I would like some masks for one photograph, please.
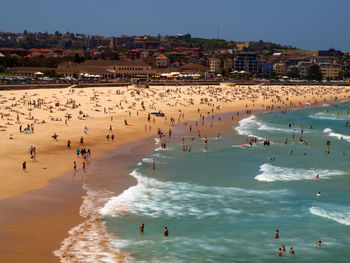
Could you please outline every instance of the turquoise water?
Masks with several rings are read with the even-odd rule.
[[[167,142],[167,150],[162,150],[157,143],[155,152],[141,160],[131,175],[138,179],[138,184],[130,188],[120,195],[111,199],[102,210],[108,231],[115,237],[114,244],[116,248],[131,252],[136,261],[141,262],[281,262],[348,262],[350,254],[348,248],[350,244],[350,164],[350,129],[345,124],[349,117],[350,103],[344,103],[337,106],[291,111],[285,114],[279,113],[268,113],[243,119],[237,128],[227,131],[218,139],[215,135],[209,136],[208,151],[205,150],[203,142],[197,138],[192,141],[189,136],[185,138],[185,143],[192,146],[192,152],[183,152],[181,138],[173,138]],[[253,135],[259,138],[257,143],[252,146],[246,143],[247,135]],[[277,251],[284,244],[287,250],[282,258],[278,258]],[[145,233],[141,236],[137,227],[145,222]],[[288,250],[291,245],[295,249],[296,256],[289,255]],[[163,237],[163,230],[166,225],[169,230],[169,237]],[[325,155],[327,139],[330,141],[330,153]],[[280,238],[276,240],[273,233],[279,228]],[[264,146],[262,139],[270,139],[270,146]],[[321,247],[316,247],[319,240],[327,245]],[[299,141],[300,135],[307,141],[307,145]],[[156,170],[152,170],[153,159],[156,163]],[[302,134],[300,123],[305,127]],[[317,173],[322,179],[315,179]],[[315,196],[321,191],[321,197]],[[291,139],[294,132],[295,139]]]

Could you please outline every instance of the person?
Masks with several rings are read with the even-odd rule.
[[[320,179],[319,175],[318,174],[314,177],[317,179]]]
[[[278,253],[278,254],[281,258],[282,254],[283,256],[281,248],[279,248]]]
[[[291,245],[289,252],[291,253],[289,254],[295,255],[295,252],[292,246]]]
[[[26,171],[26,162],[25,160],[22,164],[22,169],[25,173]]]
[[[153,171],[155,168],[155,161],[153,161]]]
[[[77,157],[79,157],[80,152],[80,148],[78,147],[76,150]]]
[[[58,138],[57,140],[58,136],[55,132],[54,135],[51,137],[55,140],[54,141],[58,142]]]
[[[69,139],[67,142],[67,148],[70,149],[71,145],[71,141]]]
[[[167,237],[168,237],[168,233],[169,235],[167,227],[165,227],[164,232],[164,236]]]
[[[321,193],[319,191],[317,194],[317,197],[320,197],[321,195]]]
[[[145,233],[144,232],[144,224],[143,222],[139,228],[141,234]]]
[[[324,242],[323,244],[321,240],[320,240],[317,245],[319,247],[321,247],[321,245],[325,245]]]
[[[75,160],[74,162],[74,166],[73,164],[74,168],[75,173],[76,171],[77,165]]]
[[[275,233],[275,239],[279,239],[279,230],[277,229]]]
[[[83,170],[85,173],[85,169],[86,165],[84,160],[83,165]]]
[[[286,252],[286,250],[285,245],[282,245],[282,252]]]

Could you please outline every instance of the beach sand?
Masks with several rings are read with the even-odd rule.
[[[0,218],[0,262],[58,262],[59,258],[52,254],[53,250],[58,249],[63,239],[68,236],[68,230],[84,221],[78,212],[82,201],[81,197],[84,192],[81,187],[84,180],[88,182],[91,178],[88,164],[85,177],[81,170],[83,159],[76,156],[75,147],[83,147],[91,149],[93,158],[104,156],[110,151],[121,148],[127,160],[118,164],[122,181],[120,191],[135,183],[131,178],[127,179],[127,166],[136,161],[138,156],[147,151],[148,147],[144,146],[134,148],[129,144],[156,135],[158,127],[166,133],[174,124],[188,120],[198,120],[201,114],[245,111],[249,109],[273,109],[269,106],[303,106],[306,102],[311,104],[324,100],[331,101],[348,98],[350,89],[345,87],[291,86],[249,86],[235,87],[227,85],[213,86],[152,87],[148,89],[140,89],[131,87],[101,88],[32,90],[0,91],[0,136],[0,154],[2,159],[0,163],[0,206],[2,212]],[[147,114],[160,110],[166,114],[166,118],[152,116],[151,121],[147,122]],[[19,125],[23,129],[32,123],[34,128],[34,133],[26,134],[19,132]],[[29,146],[36,147],[36,161],[31,160],[29,153]],[[72,175],[73,161],[76,161],[79,169],[74,180]],[[27,103],[34,100],[38,103],[38,99],[42,99],[40,107]],[[105,139],[107,133],[115,135],[115,141]],[[22,171],[22,164],[25,160],[27,164],[27,172]],[[106,183],[105,178],[94,178],[100,183]],[[68,139],[72,142],[70,151],[66,146]],[[84,139],[84,146],[78,144],[82,135]],[[55,132],[58,136],[58,141],[54,141],[52,137]],[[67,113],[71,116],[65,125]],[[86,126],[88,129],[87,134],[83,133]],[[175,122],[171,123],[169,118],[174,118]],[[125,120],[133,126],[125,125]],[[139,151],[140,147],[146,150]],[[139,154],[130,154],[134,151]],[[145,108],[143,111],[141,102]]]

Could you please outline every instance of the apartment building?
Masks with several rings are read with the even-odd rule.
[[[216,73],[220,72],[220,59],[215,57],[213,57],[209,59],[209,71],[212,73]]]
[[[242,52],[238,54],[234,60],[234,66],[235,70],[249,72],[253,74],[258,74],[259,72],[259,62],[257,54],[253,52]]]

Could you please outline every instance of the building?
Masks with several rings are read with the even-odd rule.
[[[302,77],[302,78],[308,75],[308,68],[311,63],[312,62],[306,61],[299,61],[297,65],[298,72],[300,77]]]
[[[337,65],[329,63],[321,63],[319,64],[321,72],[324,79],[339,79],[341,69],[339,65]]]
[[[225,59],[224,62],[224,70],[226,71],[230,71],[233,67],[233,60],[229,57]]]
[[[155,64],[156,62],[156,67],[160,68],[161,67],[168,67],[169,63],[169,61],[168,56],[167,58],[164,54],[160,54],[160,55],[156,57]]]
[[[19,76],[31,77],[33,78],[37,76],[35,73],[41,72],[42,73],[46,73],[44,72],[55,70],[55,68],[39,67],[13,67],[8,70],[9,73]]]
[[[74,78],[79,78],[79,77],[92,75],[107,79],[120,78],[148,77],[152,77],[153,73],[152,67],[140,61],[131,61],[109,60],[87,60],[79,64],[72,62],[66,62],[59,64],[57,68],[43,68],[41,67],[37,68],[31,67],[15,67],[10,69],[9,72],[17,75],[28,76],[35,76],[35,72],[39,72],[54,71],[59,74],[61,74],[65,77]]]
[[[112,49],[115,49],[117,46],[117,39],[114,37],[110,37],[110,43],[109,47]]]
[[[273,63],[269,62],[261,62],[260,64],[260,68],[259,72],[264,75],[272,75],[273,71]]]
[[[209,59],[209,72],[213,73],[217,73],[220,72],[220,59],[215,57],[213,57]]]
[[[287,68],[285,63],[274,63],[273,65],[273,69],[274,73],[278,76],[282,76],[286,75]]]
[[[149,51],[145,50],[141,50],[140,53],[140,59],[144,59],[143,60],[147,58],[150,54]]]
[[[336,57],[340,56],[341,57],[345,54],[339,50],[336,50],[332,48],[328,50],[320,50],[318,51],[318,55],[324,57],[324,56],[329,57]]]
[[[235,70],[240,71],[244,71],[249,72],[253,74],[258,74],[259,72],[259,62],[257,54],[253,52],[242,52],[237,54],[235,59],[234,60],[234,66]]]
[[[240,43],[236,43],[236,47],[238,51],[242,51],[246,48],[249,48],[250,46],[250,42],[242,42]]]

